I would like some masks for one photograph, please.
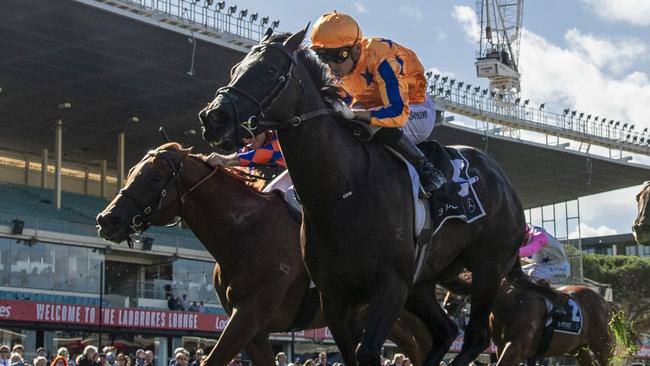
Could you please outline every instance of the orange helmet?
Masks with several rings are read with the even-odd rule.
[[[321,16],[314,24],[311,36],[311,49],[328,48],[339,48],[347,46],[351,46],[362,39],[362,33],[356,21],[349,15],[335,11],[332,11]]]

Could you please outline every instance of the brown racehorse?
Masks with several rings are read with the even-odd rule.
[[[119,244],[136,231],[145,231],[150,225],[161,226],[180,216],[216,260],[214,275],[214,286],[221,302],[230,317],[226,327],[204,364],[211,366],[227,365],[244,347],[249,353],[255,366],[275,366],[274,357],[269,340],[269,334],[290,329],[299,313],[309,285],[309,278],[301,256],[298,224],[292,217],[279,195],[262,193],[246,185],[242,177],[223,169],[212,169],[200,155],[194,155],[177,144],[171,143],[162,146],[146,155],[130,172],[125,186],[97,218],[100,227],[99,236]],[[390,338],[419,365],[431,346],[431,339],[427,327],[414,316],[405,312],[393,330]],[[325,324],[320,311],[305,329],[322,328]]]
[[[635,239],[639,245],[647,245],[650,241],[650,213],[648,210],[648,204],[650,201],[650,181],[645,181],[639,194],[637,194],[636,199],[638,208],[638,212],[632,228]]]
[[[527,360],[534,366],[534,359],[538,357],[538,350],[547,319],[548,310],[543,296],[534,290],[520,289],[504,280],[499,290],[490,319],[490,326],[493,341],[497,347],[498,366],[518,365]],[[581,366],[590,366],[596,364],[606,366],[613,353],[614,342],[609,327],[612,310],[604,298],[586,286],[566,286],[558,289],[562,294],[570,295],[582,310],[583,326],[579,335],[555,332],[548,348],[541,357],[568,355],[575,355]],[[463,307],[468,297],[448,293],[443,307],[452,315]]]

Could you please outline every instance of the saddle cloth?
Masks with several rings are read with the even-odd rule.
[[[583,322],[582,312],[578,304],[570,297],[563,303],[562,307],[564,311],[563,315],[549,316],[553,309],[553,305],[549,300],[545,299],[548,313],[549,314],[546,325],[551,328],[556,332],[578,335],[581,331]]]
[[[471,223],[485,216],[486,213],[480,200],[474,189],[473,185],[479,181],[479,176],[472,175],[470,165],[459,149],[460,147],[449,146],[445,147],[434,141],[428,141],[417,145],[421,150],[434,165],[448,178],[448,182],[429,199],[430,203],[433,234],[439,231],[448,219],[460,219],[466,222]]]

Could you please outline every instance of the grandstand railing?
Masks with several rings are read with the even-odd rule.
[[[236,11],[233,15],[229,12],[229,8],[219,9],[217,5],[218,1],[213,1],[210,6],[207,1],[179,0],[119,0],[122,2],[134,5],[188,22],[188,25],[199,25],[222,32],[230,33],[239,37],[254,41],[259,42],[269,25],[250,20],[250,14],[242,17]]]
[[[74,237],[75,241],[82,242],[87,241],[88,238],[98,238],[96,227],[92,225],[59,220],[12,214],[0,213],[0,226],[12,227],[14,218],[24,221],[24,228],[35,230],[38,238],[38,233],[42,231],[69,235]],[[154,244],[158,245],[196,250],[206,250],[199,240],[194,237],[192,233],[185,229],[175,228],[158,229],[152,228],[143,235],[154,239]],[[169,231],[169,233],[156,232],[162,230]]]
[[[537,132],[616,150],[646,155],[650,155],[650,133],[636,131],[629,127],[625,128],[620,127],[621,122],[600,116],[582,115],[566,110],[564,114],[556,113],[544,110],[543,106],[533,107],[502,99],[497,95],[493,96],[462,84],[449,85],[440,81],[430,83],[429,91],[438,108],[479,120],[502,125],[509,127]]]
[[[168,291],[164,288],[168,287],[171,292],[172,296],[177,297],[187,294],[190,301],[203,301],[209,304],[220,304],[211,284],[181,283],[178,281],[159,279],[152,280],[138,281],[136,282],[137,297],[140,298],[166,300]]]

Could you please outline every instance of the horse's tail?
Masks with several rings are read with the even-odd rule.
[[[609,323],[609,329],[614,341],[613,348],[614,354],[617,356],[625,356],[620,354],[625,352],[626,356],[631,356],[635,355],[641,343],[641,339],[634,326],[634,322],[626,319],[623,311],[618,308],[619,307],[610,302],[611,316]]]
[[[541,285],[531,280],[530,277],[525,274],[522,269],[519,260],[516,260],[512,268],[506,276],[507,280],[515,287],[522,289],[535,291],[546,298],[554,304],[561,305],[565,299],[564,295],[554,290],[549,286]]]

